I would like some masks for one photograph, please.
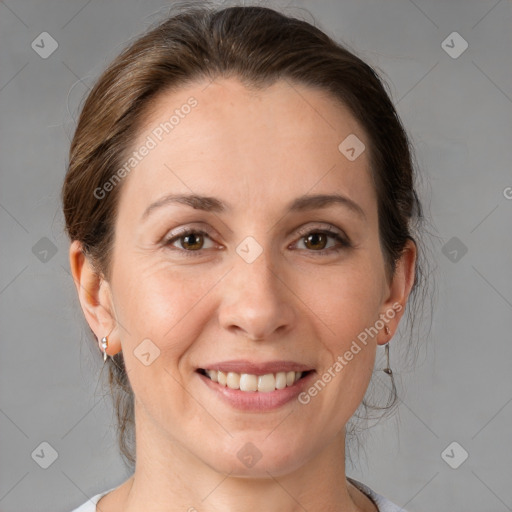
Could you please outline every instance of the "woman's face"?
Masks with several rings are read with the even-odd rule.
[[[372,373],[377,343],[388,341],[381,323],[376,337],[362,334],[393,307],[392,286],[387,282],[378,233],[377,198],[369,172],[368,138],[348,111],[323,92],[282,81],[260,92],[250,92],[235,79],[220,79],[213,83],[202,82],[157,97],[134,146],[137,162],[123,180],[117,220],[110,291],[117,326],[110,337],[120,341],[130,382],[136,397],[136,425],[165,452],[168,445],[217,470],[242,475],[283,474],[313,459],[343,434],[343,428],[363,398]],[[236,390],[218,383],[225,375],[214,370],[224,370],[229,384],[236,387],[240,379],[245,390],[260,384],[260,391]],[[307,198],[335,194],[346,199],[326,202]],[[292,385],[294,370],[309,370],[305,377]],[[195,196],[195,200],[172,201],[170,196]],[[386,324],[394,331],[399,314]],[[314,384],[328,373],[322,385]],[[211,379],[201,370],[212,370]]]

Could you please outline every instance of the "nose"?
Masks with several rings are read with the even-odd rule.
[[[219,307],[219,320],[221,327],[236,334],[242,334],[253,341],[268,340],[274,335],[282,336],[292,328],[297,317],[293,301],[294,296],[285,277],[272,267],[270,251],[264,250],[255,260],[249,263],[239,256],[235,258],[234,266],[222,284],[222,297]]]

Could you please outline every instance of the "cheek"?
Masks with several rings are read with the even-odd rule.
[[[201,326],[201,318],[196,312],[200,310],[198,306],[218,279],[218,277],[207,273],[200,274],[198,270],[194,270],[192,265],[188,267],[174,268],[167,262],[157,261],[151,262],[147,258],[146,261],[134,260],[133,263],[126,262],[117,268],[115,287],[116,299],[116,314],[123,327],[123,343],[133,349],[144,339],[149,338],[157,345],[162,352],[172,352],[179,354],[192,337],[192,332]]]
[[[355,409],[363,397],[374,367],[376,341],[373,336],[375,332],[370,330],[379,317],[381,286],[381,278],[378,265],[356,259],[342,267],[326,269],[316,272],[316,278],[301,280],[299,295],[306,298],[305,303],[312,312],[309,316],[316,319],[318,337],[326,350],[326,354],[319,377],[331,391],[329,400],[333,402],[332,410],[335,415],[347,410],[347,399]],[[319,383],[318,388],[323,389]]]
[[[356,337],[361,331],[373,324],[378,317],[381,297],[381,273],[378,265],[362,258],[347,259],[341,266],[321,267],[301,275],[299,279],[295,279],[294,291],[309,308],[312,315],[317,317],[325,327],[324,331],[328,338],[332,339],[332,344],[342,350],[348,338]]]

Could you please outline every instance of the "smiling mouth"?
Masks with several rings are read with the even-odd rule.
[[[300,372],[291,371],[285,372],[269,373],[262,375],[249,374],[245,373],[227,372],[199,368],[197,372],[222,386],[237,390],[248,392],[259,392],[266,393],[292,386],[298,381],[304,378],[314,370]]]

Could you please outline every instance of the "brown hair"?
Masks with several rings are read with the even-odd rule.
[[[113,188],[104,198],[98,199],[94,192],[108,181],[122,165],[133,146],[144,116],[157,94],[182,87],[198,79],[235,76],[247,87],[263,88],[281,79],[322,89],[349,108],[368,136],[371,171],[378,197],[379,233],[386,264],[387,275],[391,278],[408,238],[416,243],[419,255],[416,265],[416,277],[409,301],[417,308],[425,301],[418,301],[417,288],[424,279],[421,243],[412,236],[424,218],[415,187],[410,143],[381,79],[369,65],[310,23],[262,6],[213,7],[204,2],[199,5],[190,2],[136,40],[117,57],[100,77],[85,101],[71,145],[68,170],[62,189],[62,200],[67,232],[71,240],[78,240],[100,276],[109,281],[111,251],[114,240],[114,226],[122,183]],[[134,439],[134,396],[126,374],[122,351],[108,361],[109,381],[118,421],[119,444],[121,453],[129,464],[135,464]],[[395,384],[392,376],[386,406],[371,405],[364,399],[361,406],[366,409],[390,410],[398,403]],[[412,333],[411,304],[408,305]],[[346,434],[356,433],[353,427]]]

